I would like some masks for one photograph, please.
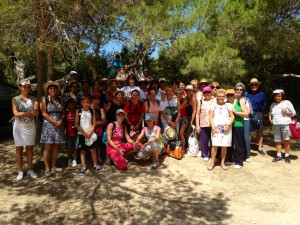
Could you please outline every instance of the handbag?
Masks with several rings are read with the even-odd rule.
[[[188,145],[189,145],[187,154],[190,156],[195,157],[201,157],[201,151],[199,151],[199,144],[197,139],[197,135],[195,131],[195,127],[194,125],[192,126],[193,130],[188,139]]]
[[[177,139],[178,140],[168,141],[168,142],[167,146],[165,150],[166,155],[167,155],[174,158],[178,159],[182,159],[183,156],[182,151],[182,141],[180,141]]]
[[[292,123],[289,124],[290,132],[291,139],[300,139],[300,124],[295,118],[292,122]]]

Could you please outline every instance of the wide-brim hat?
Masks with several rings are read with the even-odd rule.
[[[204,83],[208,83],[208,80],[205,78],[204,78],[200,80],[199,84]]]
[[[125,94],[125,93],[122,89],[118,89],[114,92],[114,96],[115,96],[120,92],[122,92],[124,96]]]
[[[169,126],[167,126],[164,131],[165,136],[167,140],[174,140],[176,137],[176,130],[173,128]]]
[[[108,86],[112,85],[110,84],[114,82],[118,85],[116,86],[119,86],[119,81],[116,79],[109,79],[108,82]]]
[[[249,83],[250,86],[251,84],[255,83],[260,85],[261,84],[260,80],[259,82],[257,78],[252,78]]]
[[[60,88],[59,82],[50,80],[50,81],[47,82],[43,84],[43,89],[44,93],[47,93],[47,90],[49,86],[56,86],[59,92]]]

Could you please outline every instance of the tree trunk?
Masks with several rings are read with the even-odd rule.
[[[54,52],[55,52],[54,50],[53,43],[48,43],[47,48],[47,60],[48,66],[47,70],[48,78],[49,80],[53,80],[54,78]]]

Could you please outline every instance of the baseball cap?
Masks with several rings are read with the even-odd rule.
[[[159,78],[159,82],[166,82],[165,78]]]
[[[145,121],[148,121],[153,120],[153,115],[151,113],[147,113],[145,116]]]
[[[187,85],[185,88],[185,90],[193,90],[193,86],[191,85]]]
[[[72,75],[77,74],[75,75],[79,74],[75,71],[74,70],[70,71],[69,75]]]
[[[116,112],[116,114],[122,113],[125,114],[125,111],[122,109],[118,109]]]

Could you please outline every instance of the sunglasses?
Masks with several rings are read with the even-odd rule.
[[[220,89],[220,86],[212,86],[213,89]]]
[[[237,88],[234,90],[241,92],[244,90],[241,88]]]
[[[234,94],[228,94],[225,96],[230,97],[234,97]]]
[[[202,93],[204,94],[210,94],[212,92],[206,91],[204,92]]]
[[[251,86],[255,87],[259,85],[257,84],[251,84],[250,86]]]

